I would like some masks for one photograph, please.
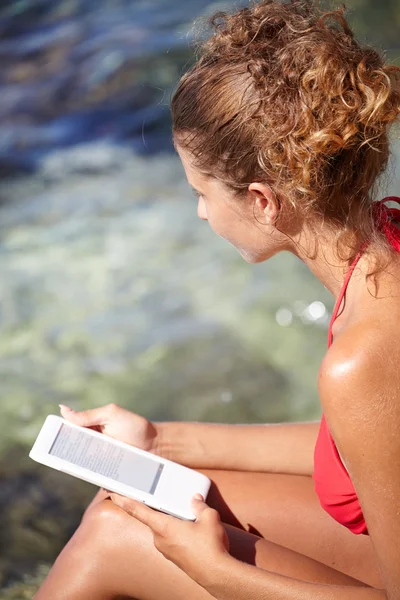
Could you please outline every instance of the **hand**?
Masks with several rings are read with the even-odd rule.
[[[110,404],[98,408],[77,412],[61,404],[60,407],[62,417],[75,424],[93,429],[116,439],[127,443],[147,451],[156,453],[157,447],[157,437],[158,433],[156,425],[141,416],[131,412],[115,404]]]
[[[207,505],[201,495],[196,495],[192,502],[192,509],[196,517],[195,521],[184,521],[151,509],[140,502],[109,491],[112,501],[152,530],[156,549],[198,583],[202,585],[207,582],[221,562],[227,559],[233,559],[229,554],[229,541],[226,531],[221,522],[218,512]]]

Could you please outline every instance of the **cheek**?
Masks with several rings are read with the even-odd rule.
[[[218,235],[232,244],[237,247],[247,247],[251,238],[249,234],[248,227],[245,222],[243,217],[224,203],[222,201],[213,203],[211,201],[207,204],[201,197],[198,203],[198,216],[203,219],[207,220],[212,230]]]

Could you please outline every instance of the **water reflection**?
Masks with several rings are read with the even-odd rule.
[[[326,328],[329,321],[329,317],[327,308],[324,303],[318,300],[314,301],[309,304],[299,300],[297,300],[291,304],[290,308],[283,307],[279,308],[275,315],[277,323],[283,327],[287,327],[293,324],[296,324],[296,319],[305,325],[317,325]]]

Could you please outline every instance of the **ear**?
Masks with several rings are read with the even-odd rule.
[[[254,207],[254,212],[257,217],[257,219],[266,224],[273,224],[276,220],[279,214],[280,208],[280,204],[275,194],[270,187],[260,182],[254,182],[249,185],[248,189],[251,201]]]

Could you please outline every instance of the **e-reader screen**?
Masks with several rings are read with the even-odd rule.
[[[156,460],[145,457],[115,445],[104,436],[104,440],[62,423],[54,441],[49,451],[50,454],[96,473],[103,475],[147,493],[154,494],[158,484],[164,465]]]

